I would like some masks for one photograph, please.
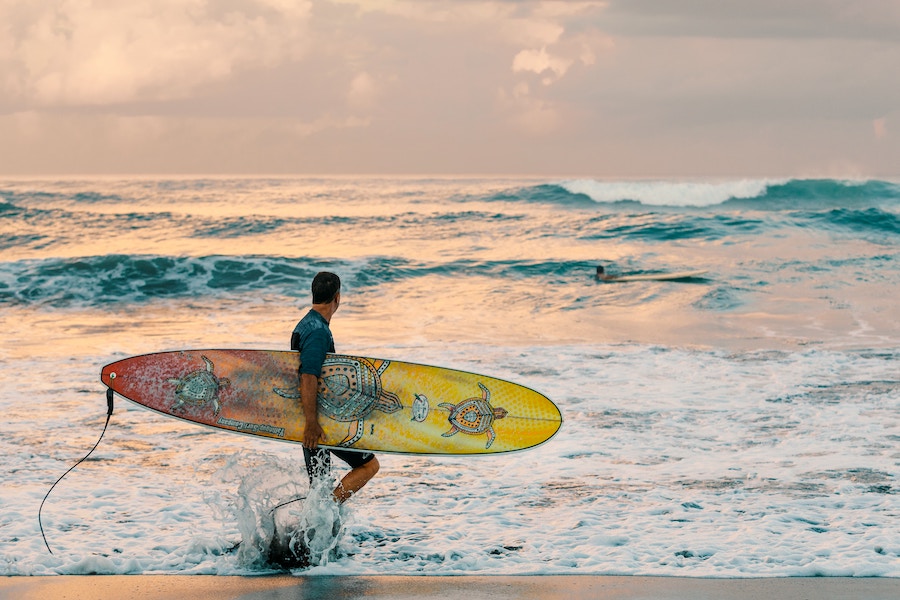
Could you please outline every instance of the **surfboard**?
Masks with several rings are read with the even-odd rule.
[[[617,276],[611,279],[605,281],[613,282],[622,281],[661,281],[685,279],[697,277],[704,275],[708,271],[704,270],[698,270],[694,271],[689,271],[670,273],[660,273],[638,274]]]
[[[323,367],[318,394],[319,420],[325,432],[324,447],[406,454],[463,455],[503,453],[533,448],[552,438],[562,425],[561,410],[545,395],[521,385],[493,377],[458,370],[385,359],[329,354]],[[298,388],[299,352],[263,350],[206,349],[163,352],[132,357],[108,364],[101,369],[101,381],[117,394],[137,404],[167,416],[221,430],[287,442],[301,443],[305,424]]]

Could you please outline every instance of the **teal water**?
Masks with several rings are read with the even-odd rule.
[[[900,501],[896,455],[900,342],[900,185],[891,181],[775,180],[613,182],[588,180],[345,177],[341,178],[115,178],[0,180],[1,405],[8,419],[0,445],[8,466],[0,487],[0,573],[268,573],[257,555],[229,551],[239,541],[265,542],[257,522],[272,503],[307,491],[298,448],[209,432],[138,409],[120,400],[97,454],[60,484],[44,507],[44,527],[55,554],[49,555],[38,531],[37,508],[51,483],[95,442],[106,417],[100,366],[126,356],[178,348],[223,347],[287,349],[290,331],[307,308],[310,279],[319,270],[337,271],[344,281],[344,302],[332,325],[339,351],[462,368],[516,381],[544,392],[559,404],[567,421],[559,435],[543,447],[509,457],[472,460],[385,456],[379,477],[347,508],[335,555],[311,571],[332,574],[612,573],[708,576],[843,575],[900,576],[900,550],[894,533]],[[704,276],[678,282],[604,283],[593,279],[597,264],[617,274],[706,270]]]

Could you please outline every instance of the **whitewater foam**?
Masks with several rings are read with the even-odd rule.
[[[308,574],[650,574],[700,577],[854,575],[900,577],[897,451],[900,320],[894,305],[900,292],[900,188],[888,182],[738,180],[693,188],[683,182],[653,182],[609,192],[611,203],[646,194],[623,209],[535,180],[163,180],[0,182],[0,408],[6,417],[0,451],[6,459],[0,487],[0,575],[180,573],[259,574],[272,572],[264,558],[277,529],[271,506],[310,494],[299,446],[215,432],[118,402],[104,441],[52,493],[43,510],[43,525],[54,554],[47,552],[38,529],[37,508],[51,484],[97,440],[107,412],[100,366],[124,356],[190,347],[287,348],[291,328],[308,308],[309,277],[318,270],[337,270],[345,281],[341,310],[332,323],[338,351],[439,365],[515,380],[550,396],[564,412],[563,430],[543,447],[510,456],[477,459],[382,455],[379,475],[341,511],[338,532],[323,543],[323,557]],[[707,269],[704,279],[690,282],[632,282],[612,285],[594,279],[597,264],[614,273]],[[329,510],[313,514],[333,535],[335,521]]]
[[[735,198],[752,198],[762,195],[770,185],[782,182],[778,180],[749,180],[714,182],[633,181],[627,182],[610,182],[594,180],[570,180],[559,183],[561,187],[573,194],[584,194],[599,203],[613,203],[627,201],[639,202],[643,205],[661,207],[702,207],[718,205]]]

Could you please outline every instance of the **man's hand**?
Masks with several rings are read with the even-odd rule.
[[[322,428],[316,419],[315,421],[307,421],[304,429],[303,440],[303,446],[311,450],[315,450],[318,446],[319,442],[323,440],[325,436]]]
[[[303,438],[303,446],[311,450],[315,450],[318,446],[319,442],[323,440],[325,436],[322,428],[318,421],[317,406],[318,377],[310,374],[301,374],[300,379],[300,385],[301,401],[305,422]]]

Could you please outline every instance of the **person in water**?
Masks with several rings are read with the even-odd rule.
[[[596,273],[595,278],[600,281],[608,281],[617,279],[617,276],[613,275],[606,274],[603,266],[599,265],[596,268]]]
[[[301,402],[305,420],[303,439],[303,451],[310,482],[316,478],[329,475],[331,470],[331,453],[352,467],[332,492],[336,502],[343,503],[370,481],[379,470],[379,462],[373,453],[319,448],[318,444],[324,439],[324,432],[319,422],[317,401],[319,380],[327,352],[336,352],[329,322],[340,305],[341,280],[335,273],[319,272],[312,281],[312,308],[294,328],[291,339],[291,349],[300,352],[299,384]]]

